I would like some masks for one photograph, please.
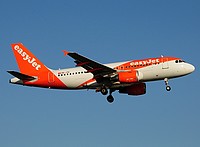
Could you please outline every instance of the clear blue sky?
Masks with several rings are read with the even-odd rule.
[[[132,0],[128,1],[124,0],[104,0],[100,1],[92,0],[86,0],[40,1],[36,0],[32,1],[22,0],[17,1],[1,0],[0,5],[0,43],[1,47],[0,62],[1,83],[0,90],[0,147],[7,147],[94,147],[177,147],[199,147],[200,143],[200,96],[199,92],[200,84],[199,78],[200,32],[200,2],[197,0],[185,1],[187,0],[146,0],[136,1]],[[114,93],[115,101],[113,104],[108,104],[104,96],[91,90],[75,91],[67,91],[32,88],[8,84],[8,80],[12,77],[5,71],[10,70],[19,70],[9,44],[16,42],[21,42],[26,46],[45,64],[49,67],[54,69],[70,67],[74,67],[73,60],[68,57],[64,57],[61,51],[64,49],[77,52],[102,63],[144,58],[165,55],[180,57],[196,66],[196,71],[190,75],[179,79],[169,80],[172,87],[172,92],[166,92],[164,81],[147,83],[147,95],[136,97],[125,95],[121,95],[117,92]]]

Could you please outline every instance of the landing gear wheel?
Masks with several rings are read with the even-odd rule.
[[[103,95],[107,95],[108,94],[108,90],[106,88],[102,88],[101,91],[101,92]]]
[[[169,81],[168,83],[169,79],[167,78],[164,79],[165,83],[167,92],[168,91],[172,90],[171,89],[170,85],[169,87]]]
[[[166,86],[166,90],[169,91],[171,90],[171,87],[170,86]]]
[[[112,103],[114,100],[113,96],[111,95],[110,94],[107,98],[107,101],[110,103]]]

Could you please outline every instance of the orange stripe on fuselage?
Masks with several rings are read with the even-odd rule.
[[[91,79],[79,85],[77,88],[80,88],[84,86],[89,86],[89,84],[95,82],[96,80],[95,79]]]
[[[181,58],[169,57],[161,57],[157,58],[150,58],[139,60],[133,60],[126,63],[118,66],[113,69],[120,70],[125,70],[134,69],[138,69],[149,66],[158,64],[174,60],[180,59]]]
[[[57,78],[55,74],[54,76],[54,73],[48,69],[48,71],[46,72],[40,73],[36,76],[37,78],[37,80],[36,81],[32,81],[30,82],[24,81],[24,84],[30,86],[34,86],[46,88],[61,89],[68,89],[67,85],[65,85],[58,77]]]

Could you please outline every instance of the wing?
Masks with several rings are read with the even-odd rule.
[[[110,77],[116,73],[117,71],[111,68],[97,62],[87,58],[83,56],[76,53],[71,53],[66,51],[62,51],[64,52],[64,55],[68,55],[74,59],[76,61],[74,61],[77,65],[75,66],[80,66],[87,70],[87,72],[91,72],[94,76],[95,79]]]

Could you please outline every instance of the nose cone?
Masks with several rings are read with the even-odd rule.
[[[191,73],[195,71],[195,67],[191,64],[190,65],[189,70]]]
[[[195,68],[192,64],[187,64],[187,67],[186,65],[185,69],[187,72],[189,74],[193,72],[194,72]]]

